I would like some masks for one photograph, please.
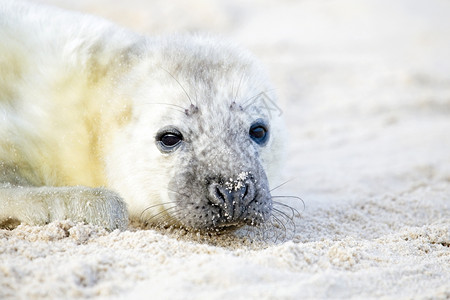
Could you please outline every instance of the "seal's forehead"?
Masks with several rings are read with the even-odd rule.
[[[243,111],[231,105],[221,107],[217,106],[210,106],[200,107],[196,113],[197,115],[191,116],[187,122],[190,126],[190,130],[192,138],[201,138],[203,135],[213,139],[217,138],[221,139],[230,138],[230,136],[235,136],[247,127],[247,123],[249,122],[248,117]]]
[[[265,73],[257,62],[250,56],[236,48],[219,45],[201,39],[197,44],[190,44],[190,51],[174,51],[175,47],[169,47],[160,67],[161,71],[160,76],[165,85],[164,92],[160,94],[173,108],[167,107],[167,110],[176,108],[184,112],[184,117],[172,114],[174,124],[186,130],[195,128],[194,132],[209,136],[245,129],[255,120],[262,119],[269,121],[269,113],[264,102],[261,97],[271,98],[267,96],[272,89]]]
[[[269,86],[256,80],[245,73],[241,74],[228,73],[229,76],[205,76],[200,79],[184,78],[179,79],[171,78],[169,90],[173,93],[173,100],[170,104],[175,104],[178,111],[173,113],[174,106],[167,106],[167,113],[164,117],[174,124],[194,138],[206,137],[212,139],[219,138],[224,139],[234,135],[239,132],[247,132],[251,124],[260,119],[265,121],[269,126],[270,118],[267,102],[271,100],[266,92]]]
[[[166,41],[160,51],[161,57],[157,66],[153,65],[151,72],[155,72],[155,67],[160,69],[167,73],[165,77],[168,82],[173,84],[177,83],[181,87],[188,92],[190,98],[211,98],[215,95],[230,99],[237,98],[240,92],[245,96],[251,97],[257,93],[268,89],[268,80],[266,72],[258,61],[249,53],[245,50],[221,41],[205,37],[198,36],[187,41],[181,39],[177,39]],[[246,95],[246,90],[250,90],[251,95]]]
[[[190,112],[190,106],[194,106],[202,110],[204,113],[209,112],[213,114],[222,114],[231,108],[240,110],[250,114],[256,114],[263,117],[267,112],[263,104],[268,101],[275,102],[275,97],[272,87],[266,78],[252,69],[241,65],[240,68],[233,68],[217,69],[213,66],[209,66],[189,73],[179,73],[173,74],[166,70],[166,83],[174,94],[174,102],[183,107],[186,112]]]

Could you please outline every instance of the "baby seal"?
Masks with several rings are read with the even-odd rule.
[[[283,146],[281,118],[270,109],[276,104],[271,85],[259,63],[247,52],[226,42],[205,36],[179,36],[152,38],[142,36],[95,17],[17,1],[1,1],[0,6],[0,140],[0,224],[4,227],[13,227],[18,224],[45,224],[54,220],[69,219],[103,226],[109,230],[126,228],[130,219],[151,223],[174,225],[197,230],[219,230],[263,223],[272,215],[272,201],[269,184],[278,168]]]

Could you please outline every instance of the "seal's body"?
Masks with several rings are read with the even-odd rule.
[[[109,229],[126,228],[129,217],[151,222],[174,224],[202,230],[261,223],[270,216],[272,203],[267,178],[276,170],[281,150],[281,121],[257,99],[276,101],[267,94],[272,89],[259,65],[247,52],[209,37],[187,36],[152,39],[141,36],[94,17],[15,1],[1,1],[0,6],[0,139],[0,225],[11,226],[18,223],[39,224],[65,218],[101,225]]]

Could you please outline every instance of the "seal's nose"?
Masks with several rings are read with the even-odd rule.
[[[226,186],[216,183],[210,184],[209,188],[210,200],[212,204],[219,207],[221,211],[222,216],[225,220],[229,222],[238,220],[254,197],[254,193],[253,184],[250,180],[237,186]]]

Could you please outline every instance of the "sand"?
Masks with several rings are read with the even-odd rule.
[[[258,236],[249,238],[243,232],[226,236],[202,236],[179,231],[161,231],[132,228],[128,231],[108,233],[101,228],[64,221],[52,223],[44,227],[20,226],[12,231],[0,230],[0,299],[50,299],[73,298],[122,299],[283,299],[328,298],[441,299],[450,298],[450,17],[450,2],[443,0],[380,0],[228,1],[224,0],[166,1],[91,1],[48,0],[40,1],[103,16],[123,25],[148,34],[206,31],[232,38],[253,51],[267,67],[275,83],[289,132],[286,165],[279,182],[290,181],[275,191],[274,195],[293,195],[303,198],[304,204],[296,199],[278,198],[299,210],[282,237],[283,229],[272,230],[276,238]]]

